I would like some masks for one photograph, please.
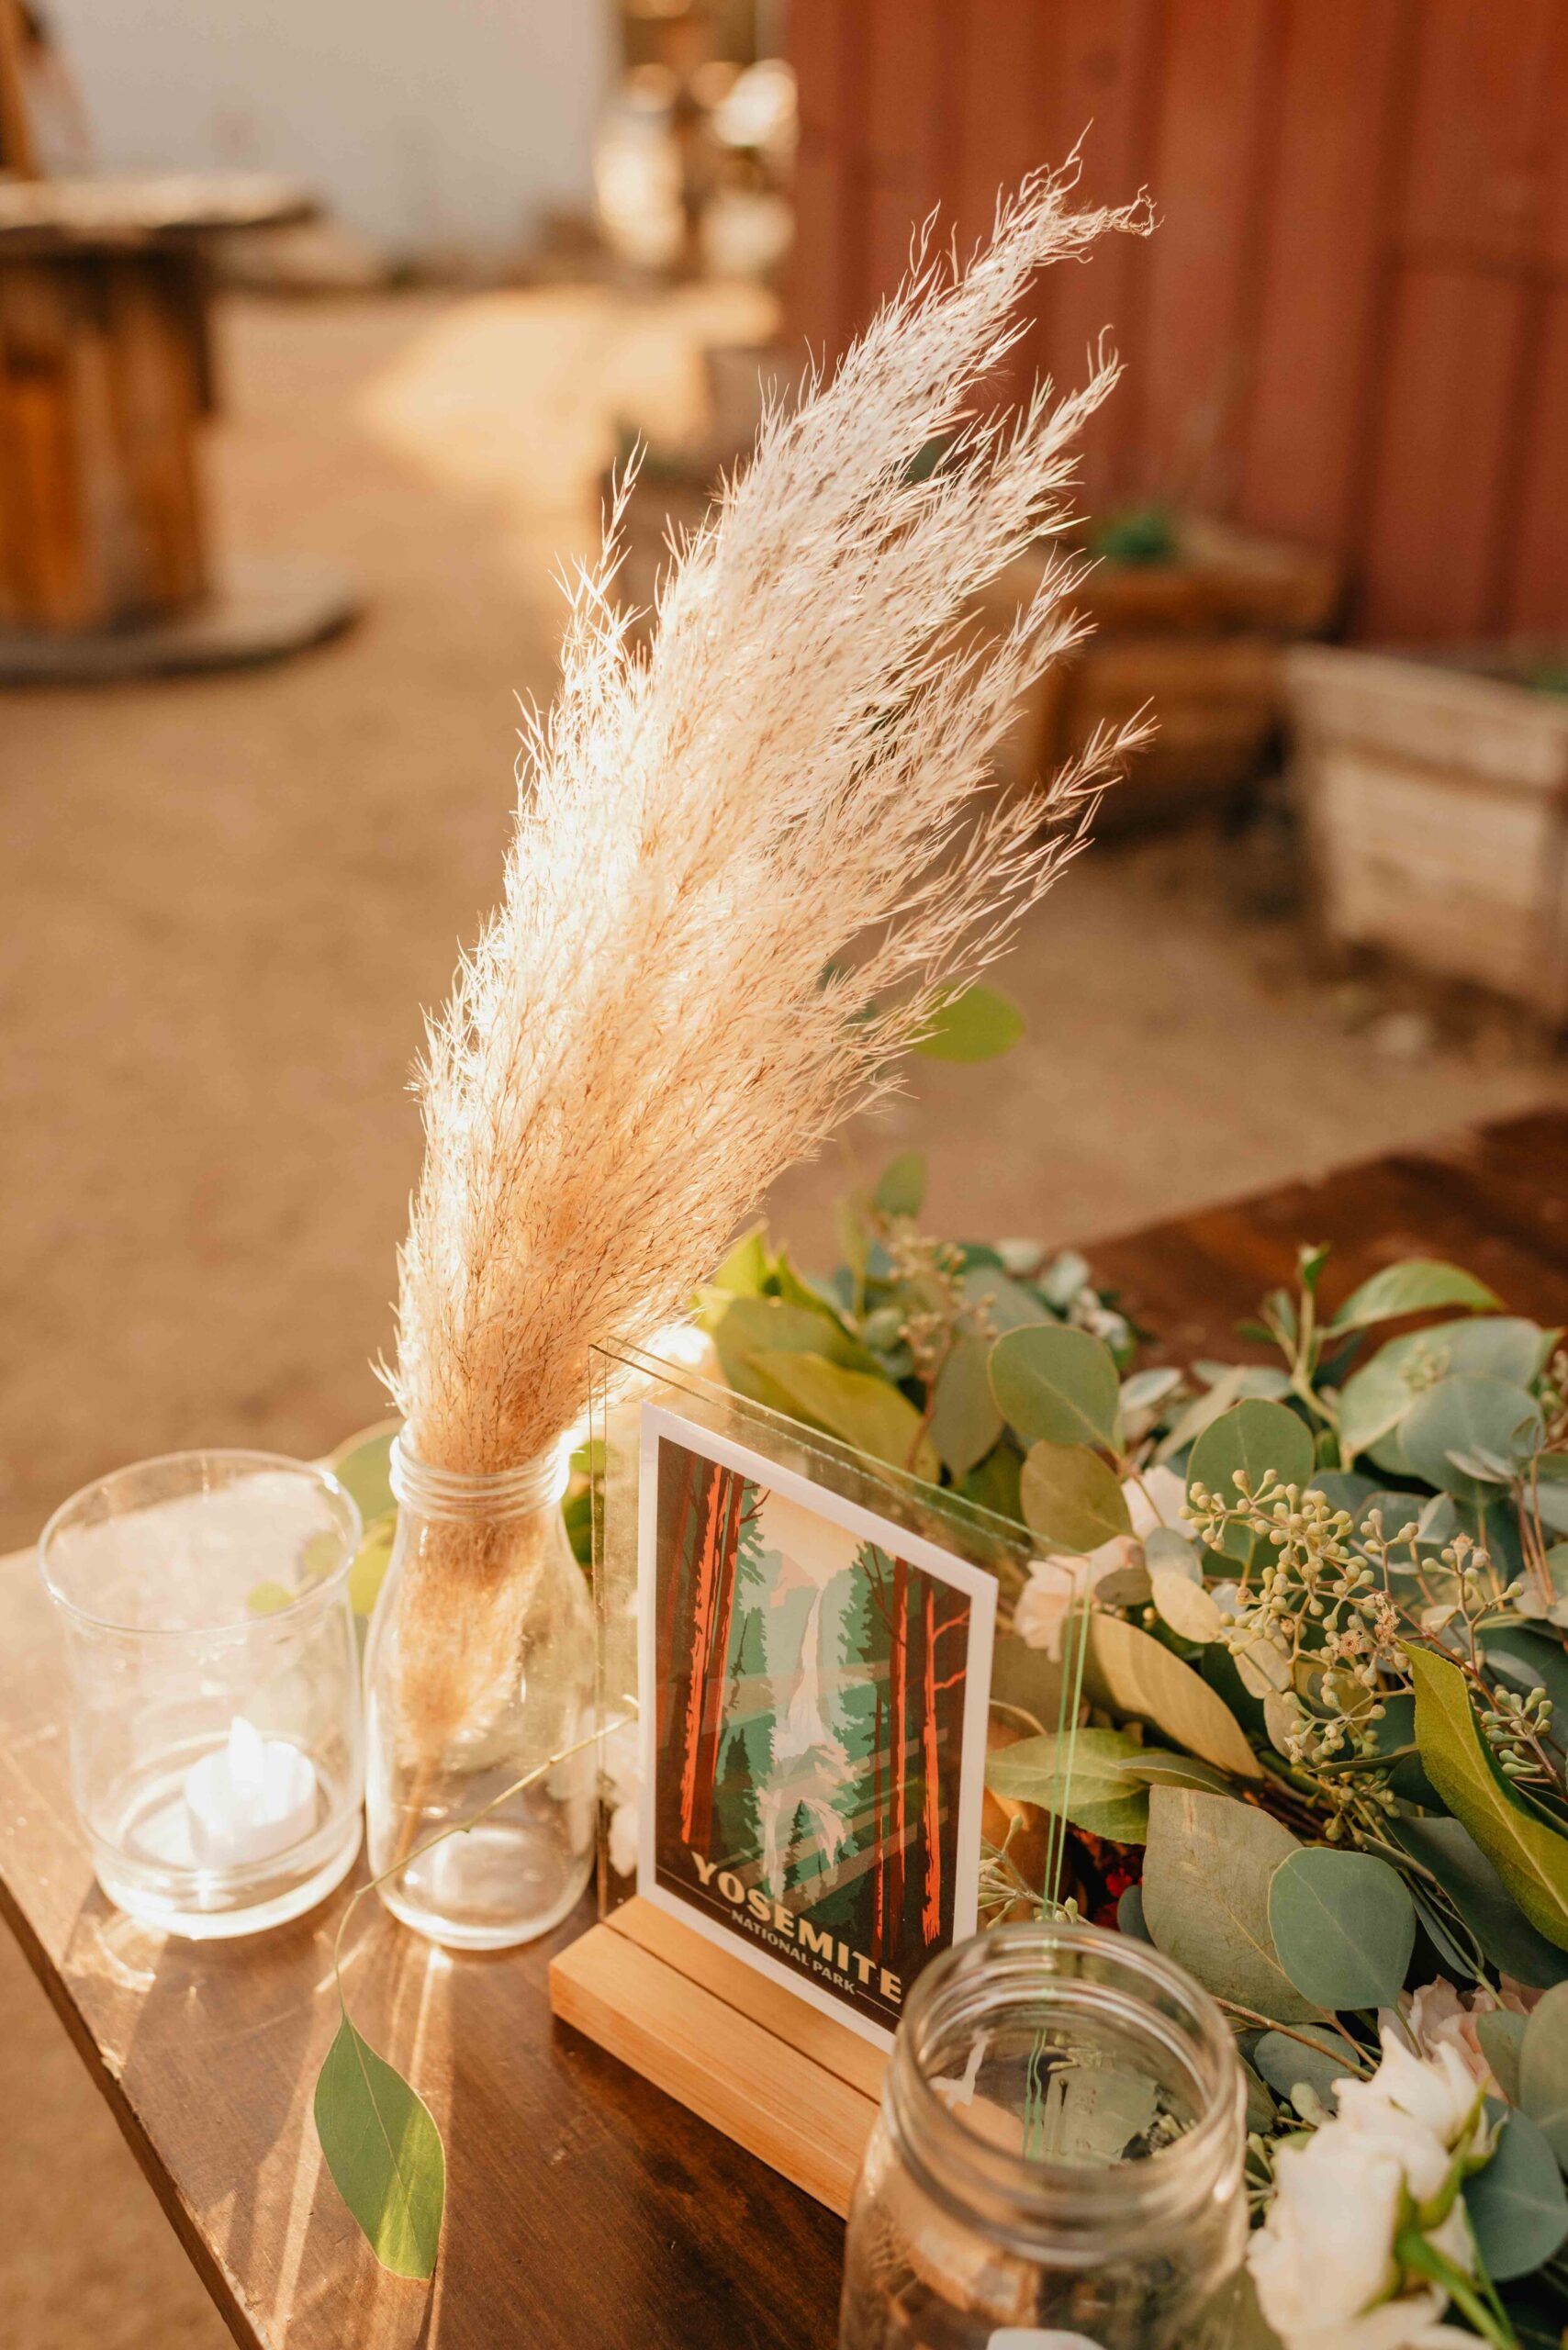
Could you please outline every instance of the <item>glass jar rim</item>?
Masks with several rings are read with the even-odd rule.
[[[363,1517],[356,1502],[336,1475],[321,1464],[251,1448],[215,1447],[185,1449],[129,1463],[86,1483],[57,1507],[41,1529],[37,1545],[40,1578],[51,1600],[67,1616],[90,1629],[147,1639],[202,1639],[282,1625],[334,1595],[350,1575],[363,1538]],[[314,1485],[332,1504],[342,1536],[341,1554],[332,1567],[279,1606],[198,1627],[161,1623],[128,1623],[83,1605],[63,1584],[50,1558],[60,1539],[78,1519],[86,1522],[86,1505],[122,1483],[199,1462],[218,1464],[247,1473],[286,1472]]]
[[[421,1516],[459,1518],[496,1517],[533,1512],[560,1502],[570,1478],[570,1449],[565,1438],[529,1461],[497,1472],[446,1471],[425,1460],[411,1448],[406,1426],[393,1438],[389,1454],[389,1481],[396,1499]]]
[[[1214,1999],[1183,1969],[1139,1940],[1080,1922],[1041,1920],[1003,1923],[948,1950],[922,1973],[911,1993],[888,2076],[885,2108],[891,2126],[936,2193],[949,2178],[964,2192],[1000,2199],[1041,2236],[1094,2229],[1096,2257],[1105,2254],[1107,2212],[1116,2216],[1115,2233],[1132,2236],[1185,2222],[1213,2190],[1217,2167],[1232,2140],[1240,2151],[1244,2087],[1230,2032]],[[973,2129],[936,2089],[922,2064],[923,2042],[943,2015],[945,1997],[979,1979],[985,1966],[1016,1974],[1018,1995],[1024,1996],[1032,1960],[1061,1950],[1096,1955],[1124,1974],[1119,2001],[1131,2020],[1140,2008],[1150,2021],[1159,2011],[1152,2000],[1137,1998],[1140,1986],[1175,1999],[1191,2020],[1188,2051],[1177,2051],[1170,2032],[1159,2035],[1179,2056],[1193,2084],[1198,2117],[1180,2137],[1134,2162],[1116,2161],[1095,2168],[1018,2154]],[[1036,1973],[1032,1979],[1036,1998],[1054,1976]]]

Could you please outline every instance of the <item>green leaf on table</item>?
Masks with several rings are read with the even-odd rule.
[[[1413,1645],[1406,1649],[1417,1698],[1417,1738],[1424,1768],[1450,1813],[1466,1827],[1493,1863],[1507,1891],[1530,1923],[1556,1947],[1568,1950],[1568,1841],[1515,1797],[1482,1737],[1461,1667],[1424,1648]]]
[[[1327,1326],[1334,1333],[1366,1326],[1377,1322],[1448,1306],[1461,1306],[1482,1312],[1496,1309],[1502,1303],[1492,1291],[1463,1269],[1438,1260],[1415,1259],[1385,1268],[1361,1283],[1338,1310]]]
[[[390,1449],[400,1424],[393,1419],[354,1435],[328,1457],[327,1466],[355,1502],[365,1526],[396,1506],[390,1485]]]
[[[1234,1405],[1204,1428],[1193,1446],[1187,1471],[1189,1494],[1197,1485],[1232,1506],[1239,1498],[1235,1476],[1244,1473],[1254,1494],[1270,1471],[1282,1484],[1309,1485],[1316,1458],[1313,1438],[1304,1422],[1283,1404],[1251,1397]],[[1267,1539],[1238,1525],[1227,1528],[1219,1546],[1226,1555],[1244,1564],[1269,1548]]]
[[[1121,1766],[1126,1758],[1139,1751],[1135,1740],[1120,1730],[1084,1729],[1067,1738],[1047,1735],[1023,1740],[993,1752],[987,1761],[986,1784],[996,1795],[1063,1815],[1081,1830],[1121,1842],[1142,1842],[1148,1829],[1148,1799],[1146,1788],[1127,1776]]]
[[[1094,1550],[1109,1540],[1130,1533],[1130,1515],[1119,1480],[1104,1460],[1083,1445],[1040,1442],[1032,1445],[1023,1463],[1020,1496],[1025,1524],[1046,1544],[1078,1555]]]
[[[1268,1919],[1278,1959],[1296,1989],[1316,2008],[1337,2010],[1394,2005],[1402,1989],[1415,1942],[1416,1915],[1410,1895],[1396,1871],[1373,1855],[1308,1847],[1291,1854],[1275,1873],[1269,1893]]]
[[[373,1612],[390,1561],[398,1528],[398,1513],[395,1507],[367,1525],[350,1572],[348,1588],[353,1614],[367,1621]]]
[[[1027,1444],[1042,1440],[1057,1445],[1113,1445],[1118,1422],[1120,1382],[1115,1361],[1107,1345],[1089,1333],[1065,1325],[1042,1322],[1004,1333],[991,1348],[989,1376],[995,1400],[1005,1419]]]
[[[1390,1339],[1344,1382],[1339,1404],[1339,1433],[1342,1456],[1348,1460],[1380,1445],[1397,1429],[1419,1396],[1430,1388],[1434,1365],[1442,1375],[1463,1374],[1495,1378],[1527,1388],[1538,1374],[1551,1336],[1532,1322],[1518,1317],[1488,1316],[1433,1325]]]
[[[1257,1780],[1262,1773],[1247,1738],[1222,1697],[1198,1674],[1153,1637],[1115,1616],[1094,1613],[1087,1618],[1084,1693],[1119,1719],[1137,1720],[1163,1739],[1236,1777]]]
[[[1356,2068],[1342,2036],[1330,2028],[1303,2024],[1300,2036],[1275,2031],[1261,2033],[1251,2048],[1251,2062],[1260,2076],[1282,2098],[1292,2098],[1297,2087],[1305,2084],[1331,2112],[1337,2109],[1337,2084],[1355,2075]]]
[[[1509,1894],[1495,1866],[1458,1818],[1406,1817],[1390,1822],[1393,1839],[1436,1878],[1467,1927],[1497,1968],[1529,1988],[1543,1988],[1568,1978],[1568,1955],[1536,1930]]]
[[[956,1482],[965,1477],[991,1449],[1002,1433],[1003,1422],[991,1388],[987,1371],[991,1342],[974,1332],[964,1332],[954,1340],[935,1380],[929,1434],[939,1458]]]
[[[1278,1960],[1269,1923],[1269,1889],[1274,1872],[1300,1846],[1285,1826],[1256,1807],[1202,1790],[1156,1785],[1150,1793],[1149,1827],[1142,1884],[1145,1918],[1156,1946],[1193,1974],[1214,1994],[1284,2024],[1314,2019],[1319,2012],[1293,1985]]]
[[[924,1201],[927,1179],[927,1159],[923,1152],[908,1152],[894,1158],[883,1171],[873,1192],[873,1204],[881,1214],[890,1216],[917,1217]]]
[[[1553,2254],[1568,2233],[1568,2194],[1547,2139],[1528,2115],[1489,2098],[1486,2108],[1489,2120],[1502,2124],[1497,2148],[1487,2164],[1466,2181],[1462,2192],[1484,2270],[1496,2281],[1532,2275]]]
[[[334,2182],[382,2266],[407,2277],[428,2279],[435,2267],[444,2200],[445,2167],[442,2138],[428,2108],[406,2080],[371,2048],[345,2015],[318,2076],[313,2105],[318,2138]]]
[[[1525,2024],[1518,2056],[1518,2102],[1544,2134],[1561,2167],[1568,2171],[1568,1982],[1546,1992]]]
[[[1476,2035],[1484,2056],[1508,2103],[1518,2105],[1520,2101],[1520,2057],[1529,2019],[1511,2010],[1499,2009],[1475,2016]]]
[[[1458,1374],[1441,1380],[1417,1398],[1401,1425],[1401,1444],[1411,1469],[1427,1482],[1473,1506],[1498,1499],[1496,1483],[1479,1480],[1471,1468],[1459,1466],[1454,1456],[1473,1456],[1478,1448],[1509,1460],[1518,1449],[1533,1450],[1541,1432],[1540,1405],[1522,1387],[1486,1376]]]
[[[750,1357],[752,1368],[787,1399],[785,1408],[876,1459],[935,1483],[941,1471],[936,1451],[913,1404],[879,1376],[868,1375],[814,1353],[761,1350]]]
[[[969,1064],[989,1060],[1010,1051],[1025,1035],[1025,1022],[1021,1009],[1013,998],[998,989],[977,983],[948,997],[935,1012],[926,1030],[913,1049],[929,1058]]]

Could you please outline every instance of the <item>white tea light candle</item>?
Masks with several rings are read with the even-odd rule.
[[[267,1739],[242,1715],[234,1717],[226,1744],[200,1759],[185,1774],[185,1790],[193,1860],[199,1868],[228,1868],[272,1859],[309,1835],[317,1819],[317,1774],[308,1755],[289,1740]]]
[[[73,1792],[102,1892],[149,1928],[200,1940],[248,1935],[302,1915],[342,1881],[360,1848],[364,1783],[359,1652],[348,1582],[362,1528],[353,1500],[325,1470],[274,1456],[216,1449],[135,1464],[88,1486],[54,1515],[40,1541],[40,1572],[60,1615],[69,1672]]]

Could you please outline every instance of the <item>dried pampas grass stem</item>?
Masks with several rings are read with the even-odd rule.
[[[991,755],[1023,688],[1081,632],[1066,604],[1078,573],[1058,558],[1005,638],[980,646],[967,617],[975,591],[1062,519],[1072,438],[1114,382],[1116,364],[1101,353],[1083,389],[1058,401],[1044,388],[1007,421],[971,413],[976,393],[1018,335],[1020,297],[1039,265],[1078,256],[1104,230],[1146,228],[1146,210],[1072,211],[1070,173],[1030,180],[967,270],[918,252],[909,278],[828,381],[764,423],[754,456],[666,578],[651,651],[635,655],[611,599],[614,542],[574,591],[558,699],[528,731],[502,904],[465,961],[420,1073],[427,1149],[403,1259],[394,1395],[420,1457],[450,1471],[488,1472],[531,1460],[558,1440],[584,1406],[589,1348],[612,1337],[644,1339],[679,1313],[770,1181],[895,1081],[891,1066],[953,987],[995,957],[1081,843],[1093,800],[1128,749],[1130,733],[1098,739],[1047,791],[980,806]],[[944,434],[946,455],[920,479],[910,461]]]

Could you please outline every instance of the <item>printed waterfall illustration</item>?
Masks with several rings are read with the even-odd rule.
[[[953,1937],[958,1806],[971,1604],[967,1593],[795,1498],[661,1436],[657,1479],[655,1881],[889,2029],[924,1959]]]

